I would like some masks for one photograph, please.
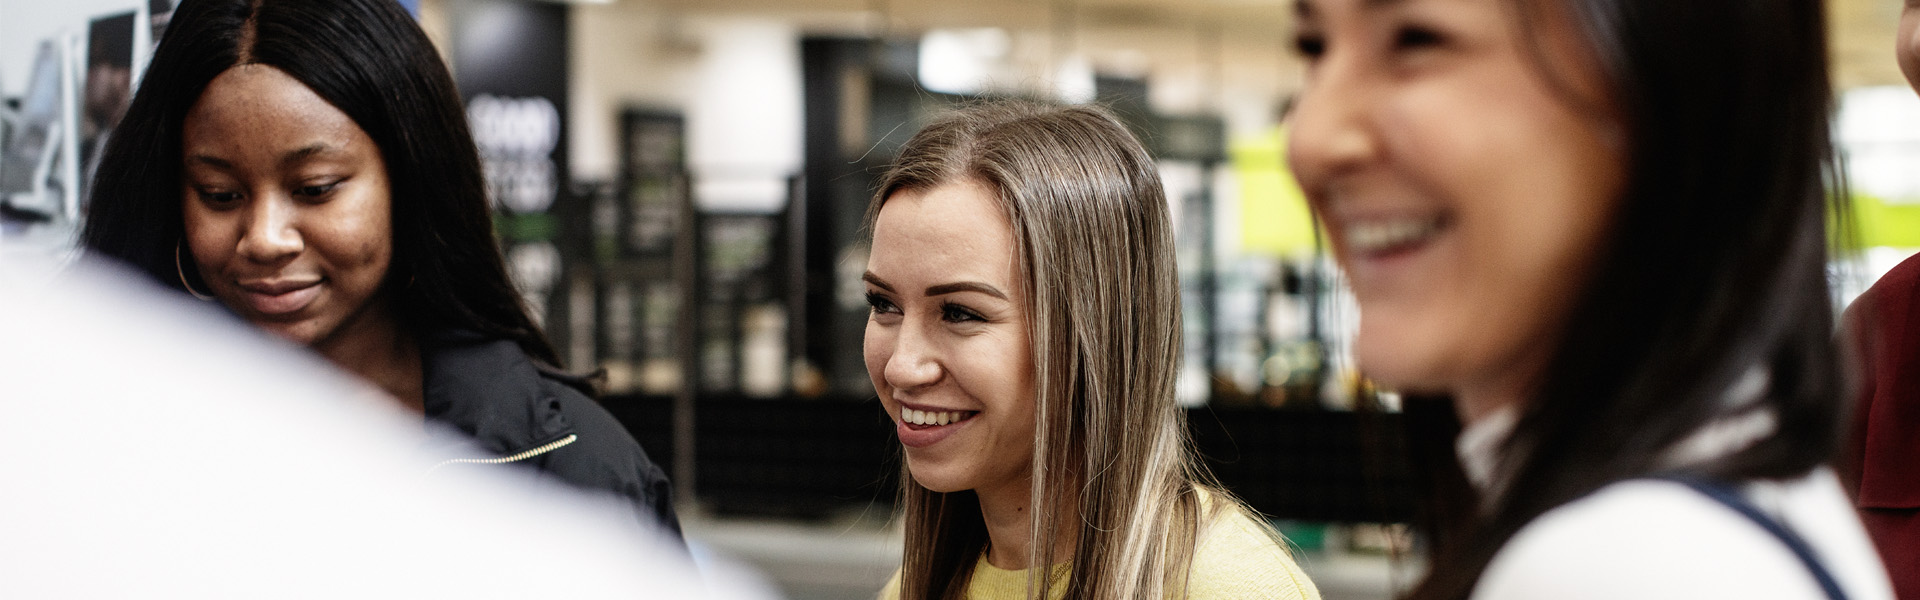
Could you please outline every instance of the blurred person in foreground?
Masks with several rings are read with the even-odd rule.
[[[121,260],[172,288],[224,305],[231,314],[311,350],[379,387],[407,409],[465,433],[483,452],[446,456],[450,468],[513,462],[585,489],[625,497],[642,519],[677,537],[679,529],[665,476],[614,417],[592,400],[590,384],[560,372],[557,357],[509,281],[495,240],[480,163],[454,84],[438,54],[416,23],[393,0],[189,0],[177,8],[121,127],[111,138],[98,173],[83,242],[91,254]]]
[[[633,520],[625,502],[499,471],[446,469],[422,475],[438,458],[423,450],[420,421],[360,381],[129,272],[84,260],[55,277],[49,267],[0,259],[0,452],[0,598],[768,598],[731,580],[700,580],[678,541]]]
[[[1464,426],[1414,454],[1447,456],[1457,494],[1426,504],[1433,530],[1430,569],[1410,596],[1423,599],[1615,598],[1882,599],[1890,595],[1887,577],[1833,472],[1823,466],[1837,449],[1847,402],[1827,283],[1827,185],[1834,170],[1823,4],[1799,0],[1298,0],[1296,44],[1308,63],[1306,86],[1291,118],[1291,164],[1326,229],[1360,308],[1354,355],[1365,374],[1409,395],[1410,426],[1421,432],[1432,415]]]
[[[1909,258],[1883,276],[1847,309],[1842,333],[1856,345],[1863,371],[1859,401],[1846,445],[1837,464],[1867,528],[1889,569],[1897,597],[1907,600],[1920,600],[1920,256]],[[1920,91],[1920,0],[1907,0],[1898,27],[1896,55],[1900,68],[1916,91]]]
[[[912,600],[1050,598],[1056,599],[1213,598],[1318,599],[1317,591],[1264,520],[1212,481],[1196,458],[1173,389],[1182,347],[1179,286],[1167,202],[1151,158],[1119,122],[1102,109],[1003,102],[968,107],[939,119],[911,138],[884,176],[868,212],[873,241],[864,278],[871,311],[864,342],[866,365],[882,407],[894,422],[905,455],[902,500],[906,530],[903,566],[879,596]]]

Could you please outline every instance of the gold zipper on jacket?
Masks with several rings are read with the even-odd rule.
[[[541,446],[506,457],[482,459],[451,459],[440,462],[429,469],[429,473],[443,466],[451,464],[502,464],[516,462],[529,459],[555,450],[575,442],[578,438],[577,434],[570,434],[565,437]]]

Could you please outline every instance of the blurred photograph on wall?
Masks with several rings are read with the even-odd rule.
[[[132,94],[132,84],[135,13],[127,12],[94,19],[89,24],[80,131],[80,163],[83,167],[80,199],[84,210],[88,197],[89,187],[108,137],[126,113]]]
[[[177,0],[149,0],[148,4],[149,12],[149,25],[151,29],[151,43],[153,47],[157,47],[177,5]]]

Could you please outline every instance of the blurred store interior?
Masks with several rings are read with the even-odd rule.
[[[1328,599],[1381,599],[1415,577],[1407,487],[1411,466],[1380,458],[1379,441],[1397,439],[1396,398],[1373,391],[1351,368],[1344,347],[1355,313],[1285,163],[1284,112],[1303,75],[1290,45],[1291,0],[604,0],[399,0],[414,12],[450,63],[464,95],[496,203],[498,233],[513,274],[571,369],[605,369],[605,402],[676,481],[688,536],[698,547],[754,564],[793,599],[870,598],[899,562],[901,537],[891,513],[901,465],[891,425],[876,404],[859,351],[867,310],[859,277],[865,262],[861,227],[874,179],[906,137],[945,106],[996,95],[1104,104],[1121,114],[1157,157],[1178,234],[1185,307],[1185,362],[1178,389],[1202,452],[1220,480],[1272,518]],[[3,0],[0,17],[0,253],[70,256],[98,143],[118,120],[174,0]],[[1840,147],[1846,159],[1858,240],[1834,262],[1837,308],[1920,245],[1920,101],[1905,85],[1892,56],[1900,0],[1830,0]]]

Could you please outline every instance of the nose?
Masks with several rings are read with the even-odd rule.
[[[1312,191],[1334,177],[1362,166],[1378,158],[1381,150],[1373,115],[1375,101],[1373,85],[1353,61],[1337,53],[1330,52],[1315,69],[1287,120],[1289,131],[1289,165],[1311,198],[1317,196]]]
[[[944,376],[943,358],[923,326],[916,324],[911,318],[902,323],[894,339],[894,346],[884,368],[884,376],[888,386],[897,392],[911,393],[931,386],[941,381]]]
[[[237,250],[241,256],[256,263],[273,264],[290,260],[304,250],[304,242],[298,224],[299,210],[291,199],[272,195],[263,195],[247,206],[243,231]]]

